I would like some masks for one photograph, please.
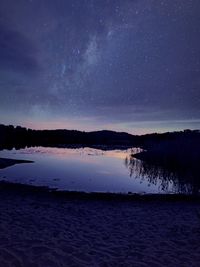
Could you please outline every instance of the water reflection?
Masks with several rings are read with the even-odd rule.
[[[106,192],[125,193],[130,192],[139,193],[143,192],[150,193],[157,193],[159,189],[155,186],[149,187],[145,181],[142,185],[139,180],[130,179],[127,169],[123,163],[126,157],[132,153],[136,153],[141,150],[136,148],[130,149],[104,150],[86,147],[78,148],[65,148],[43,147],[31,147],[29,148],[18,150],[14,149],[10,151],[4,150],[0,152],[0,157],[4,157],[16,159],[25,159],[34,161],[34,164],[21,164],[10,167],[0,171],[0,179],[4,179],[11,182],[26,183],[34,185],[43,185],[55,188],[59,190],[64,190],[92,192]]]
[[[147,180],[151,184],[156,186],[159,185],[159,190],[167,192],[193,194],[198,194],[200,190],[200,178],[199,180],[200,169],[199,165],[195,162],[187,161],[186,165],[184,161],[179,161],[177,164],[174,160],[172,163],[168,162],[162,165],[160,162],[151,163],[144,161],[135,158],[134,153],[131,153],[126,157],[124,162],[129,171],[130,177],[138,177],[142,181]]]
[[[187,159],[187,164],[183,161],[168,161],[163,165],[158,161],[152,160],[152,162],[142,161],[136,158],[135,154],[142,152],[140,148],[109,150],[105,150],[85,147],[79,148],[30,147],[25,149],[15,150],[17,149],[0,151],[0,157],[4,157],[16,159],[25,159],[34,161],[34,164],[21,164],[10,167],[0,171],[0,178],[4,178],[8,181],[26,183],[37,185],[44,185],[57,188],[61,190],[66,190],[106,192],[159,193],[191,193],[195,194],[199,192],[200,186],[199,177],[200,169],[200,165],[193,161]]]

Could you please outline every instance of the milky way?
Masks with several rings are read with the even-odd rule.
[[[153,0],[21,0],[0,0],[0,122],[7,124],[18,124],[35,128],[74,128],[84,130],[109,129],[137,133],[200,128],[200,0],[169,0],[163,1]]]

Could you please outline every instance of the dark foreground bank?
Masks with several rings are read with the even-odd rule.
[[[0,158],[0,169],[3,169],[11,166],[16,164],[27,163],[33,163],[33,161],[25,160],[14,159],[4,158]]]
[[[189,201],[177,199],[174,201],[156,198],[145,201],[138,199],[125,201],[112,199],[91,199],[61,196],[50,193],[44,188],[36,189],[29,187],[29,189],[19,185],[9,185],[3,184],[0,188],[0,266],[21,266],[25,267],[54,266],[61,267],[72,266],[140,266],[199,266],[200,256],[200,203],[195,200]]]

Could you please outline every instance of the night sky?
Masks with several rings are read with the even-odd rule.
[[[160,132],[185,129],[185,128],[200,129],[200,0],[194,0],[52,0],[0,0],[0,123],[20,125],[37,129],[46,128],[50,129],[61,128],[76,129],[89,131],[93,130],[108,129],[139,134],[149,132]]]

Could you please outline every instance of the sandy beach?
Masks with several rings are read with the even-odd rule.
[[[199,266],[200,258],[200,204],[194,201],[186,202],[187,201],[151,200],[147,201],[135,200],[103,200],[56,197],[46,193],[26,192],[18,190],[1,190],[0,201],[0,267],[36,267],[99,266],[103,267],[110,266],[155,266]]]

